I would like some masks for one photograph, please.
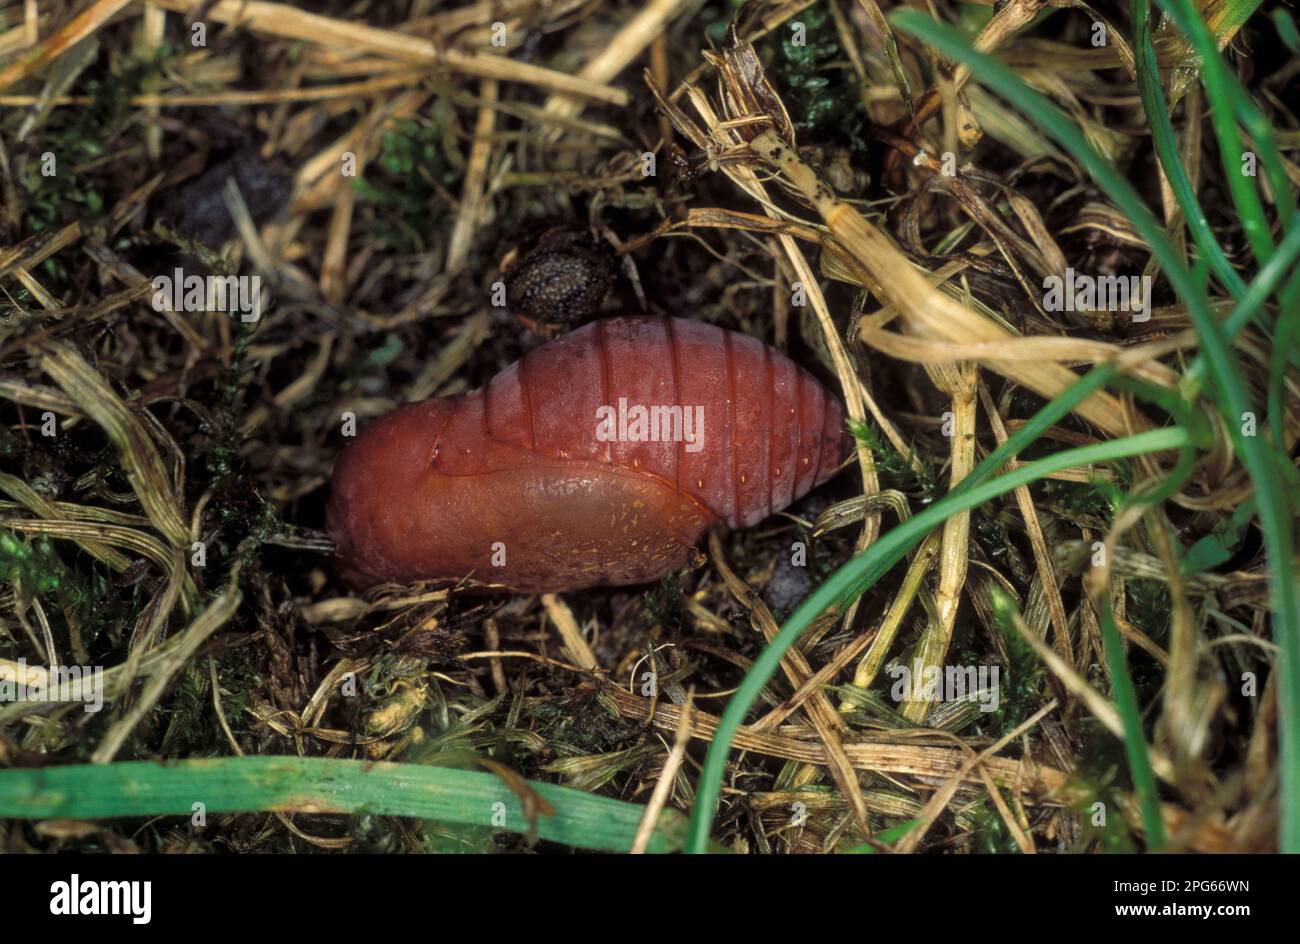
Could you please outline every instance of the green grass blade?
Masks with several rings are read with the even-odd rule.
[[[1300,226],[1287,233],[1266,265],[1260,269],[1224,322],[1224,332],[1229,341],[1254,320],[1266,301],[1278,288],[1285,276],[1295,280],[1300,272],[1294,267],[1300,255]],[[1200,389],[1206,368],[1206,360],[1199,354],[1187,370],[1184,383],[1188,390]],[[1294,345],[1275,345],[1275,351],[1294,365],[1300,366],[1300,350]]]
[[[1300,53],[1300,33],[1294,20],[1286,9],[1279,7],[1273,11],[1273,20],[1279,36],[1287,47],[1293,52]]]
[[[1283,166],[1272,126],[1223,59],[1210,29],[1188,0],[1157,0],[1201,57],[1203,83],[1210,101],[1212,118],[1220,143],[1221,155],[1234,200],[1238,197],[1236,187],[1242,186],[1262,217],[1263,209],[1254,186],[1242,172],[1241,161],[1245,148],[1233,119],[1234,113],[1254,139],[1274,193],[1283,226],[1289,230],[1296,220],[1294,193]],[[1261,265],[1266,261],[1252,240],[1252,246]],[[1243,213],[1243,227],[1249,222]],[[1248,240],[1252,233],[1247,225]]]
[[[1287,233],[1268,262],[1259,271],[1224,323],[1225,333],[1229,339],[1235,337],[1255,316],[1285,277],[1295,277],[1295,264],[1300,255],[1300,227],[1296,227]],[[1191,368],[1189,373],[1199,368]]]
[[[1211,229],[1190,182],[1180,156],[1168,112],[1168,105],[1161,88],[1159,70],[1150,32],[1150,0],[1133,0],[1131,9],[1134,26],[1133,50],[1136,58],[1138,85],[1157,154],[1188,227],[1199,250],[1221,282],[1236,299],[1245,293],[1245,283],[1228,260]]]
[[[492,773],[420,765],[277,756],[248,756],[160,764],[141,761],[0,771],[0,817],[92,819],[163,815],[192,816],[197,802],[208,812],[301,811],[402,816],[528,833],[531,826],[514,791]],[[582,849],[621,851],[629,850],[645,807],[552,784],[528,781],[527,786],[555,809],[553,815],[535,818],[538,837]],[[649,852],[668,852],[682,848],[686,832],[685,816],[665,808],[649,845]]]
[[[1269,367],[1268,404],[1268,415],[1275,443],[1281,444],[1286,442],[1285,424],[1286,404],[1284,398],[1284,386],[1286,367],[1298,353],[1296,339],[1300,337],[1300,270],[1292,273],[1287,285],[1284,289],[1281,310],[1274,335]],[[1300,231],[1300,226],[1290,234]]]
[[[1109,594],[1102,593],[1099,618],[1104,650],[1112,679],[1115,702],[1125,731],[1125,747],[1146,833],[1147,846],[1155,852],[1166,843],[1155,776],[1150,761],[1135,689],[1128,670],[1125,652],[1116,624]]]
[[[1273,243],[1262,202],[1252,179],[1242,173],[1241,162],[1246,149],[1234,116],[1232,101],[1233,94],[1225,65],[1203,20],[1193,12],[1187,0],[1160,1],[1200,55],[1202,81],[1212,102],[1211,117],[1231,195],[1239,215],[1246,238],[1258,262],[1262,265],[1273,251]],[[1209,55],[1202,40],[1209,42]]]
[[[1112,364],[1106,363],[1097,366],[1044,406],[1001,445],[996,448],[965,477],[952,491],[957,494],[963,493],[997,472],[1010,460],[1068,414],[1092,393],[1102,387],[1116,375],[1116,369]]]
[[[1217,130],[1219,121],[1231,122],[1226,116],[1231,110],[1251,134],[1273,191],[1284,233],[1295,233],[1300,213],[1296,208],[1294,190],[1283,166],[1273,127],[1222,58],[1210,30],[1197,14],[1190,0],[1159,0],[1177,26],[1188,38],[1202,59],[1206,90],[1210,97]],[[1300,335],[1300,272],[1295,272],[1287,281],[1280,295],[1281,315],[1273,337],[1273,350],[1270,358],[1267,403],[1267,413],[1275,444],[1285,442],[1283,384],[1286,365],[1300,359],[1294,340]],[[1242,155],[1236,151],[1222,155],[1231,187],[1248,185],[1241,168],[1233,165]],[[1294,482],[1293,469],[1289,466],[1285,470]],[[1229,139],[1226,146],[1233,147],[1237,144]],[[1221,135],[1221,151],[1225,143]]]

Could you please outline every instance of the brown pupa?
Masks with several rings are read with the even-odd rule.
[[[684,565],[703,531],[713,526],[747,527],[784,508],[832,475],[848,444],[840,403],[784,354],[746,335],[685,319],[617,318],[594,322],[535,349],[473,393],[406,405],[376,420],[342,453],[334,473],[326,520],[345,576],[354,583],[464,577],[522,592],[548,592],[653,581]]]

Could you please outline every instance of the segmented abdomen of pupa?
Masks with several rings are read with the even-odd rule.
[[[474,448],[483,438],[552,458],[592,460],[659,478],[733,528],[747,527],[784,508],[829,477],[843,457],[848,443],[840,405],[820,383],[781,352],[749,336],[695,321],[663,318],[620,318],[595,321],[536,349],[498,374],[482,389],[461,399],[435,442],[434,466],[445,475],[474,475],[500,459],[498,451]],[[634,424],[639,407],[648,420],[638,429]]]

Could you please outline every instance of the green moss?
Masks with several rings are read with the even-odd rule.
[[[1011,530],[1013,526],[1022,527],[1017,516],[1008,508],[988,504],[976,508],[971,517],[971,527],[972,535],[995,565],[1009,569],[1012,578],[1019,584],[1027,585],[1032,578],[1030,567],[1013,540]]]
[[[211,749],[212,701],[209,676],[204,663],[199,662],[188,668],[169,698],[165,700],[158,713],[146,720],[145,725],[165,725],[159,753],[170,756],[201,756]],[[143,726],[135,733],[142,734],[148,730]],[[229,713],[223,703],[223,708],[229,719]]]
[[[241,566],[246,569],[252,565],[266,541],[283,528],[283,521],[276,507],[266,503],[259,503],[254,512],[243,517],[242,522],[247,528],[246,535],[241,535],[240,546],[240,556]]]
[[[648,612],[654,620],[666,629],[672,631],[680,631],[688,629],[690,625],[684,593],[679,576],[674,573],[663,578],[656,588],[648,591],[644,594],[643,601]]]
[[[823,6],[817,5],[804,10],[790,22],[778,28],[776,34],[780,39],[780,48],[771,58],[769,79],[780,90],[788,112],[797,132],[818,140],[828,140],[849,148],[855,157],[865,157],[869,148],[866,136],[867,114],[859,94],[856,76],[847,66],[833,18]],[[795,44],[802,37],[803,44]]]
[[[1112,516],[1114,506],[1110,495],[1093,483],[1082,483],[1054,480],[1047,480],[1034,487],[1041,490],[1048,503],[1058,507],[1070,520],[1079,521],[1096,520],[1109,522]]]
[[[433,119],[404,119],[384,132],[378,156],[353,183],[358,197],[376,210],[372,233],[377,241],[398,253],[414,253],[426,248],[426,234],[435,230],[445,213],[441,192],[456,186],[462,174],[461,159],[451,132],[452,113],[450,107],[440,102],[433,110]]]
[[[1159,580],[1141,579],[1129,579],[1124,582],[1126,602],[1126,617],[1129,622],[1158,643],[1167,644],[1172,616],[1172,601],[1165,583]],[[1128,646],[1129,667],[1139,707],[1145,707],[1158,697],[1167,676],[1166,669],[1140,647]]]
[[[1077,766],[1067,786],[1068,791],[1079,798],[1070,808],[1082,818],[1082,828],[1078,846],[1070,851],[1083,852],[1097,845],[1106,853],[1132,853],[1141,851],[1141,844],[1120,813],[1119,793],[1132,787],[1125,779],[1128,767],[1121,742],[1099,725],[1090,724],[1084,745],[1076,755]]]
[[[973,823],[970,835],[973,852],[984,854],[1018,854],[1021,850],[1002,817],[994,807],[991,801],[986,801],[983,805],[971,811]]]
[[[47,538],[41,537],[28,541],[8,530],[0,530],[0,581],[7,584],[20,583],[25,593],[36,595],[55,594],[68,603],[75,602],[69,595],[71,586],[68,569],[55,550],[53,542]]]
[[[536,724],[536,731],[560,753],[566,753],[570,756],[601,754],[627,746],[629,727],[602,707],[599,702],[582,692],[571,698],[554,702],[531,698],[527,705],[527,713]]]
[[[876,470],[881,482],[881,489],[895,489],[912,493],[919,493],[922,500],[928,501],[938,497],[938,480],[936,468],[927,459],[923,453],[913,448],[913,454],[921,457],[921,469],[915,469],[907,457],[899,453],[893,446],[874,426],[848,419],[847,423],[851,434],[871,451],[876,463]]]
[[[245,386],[243,382],[244,360],[252,334],[253,323],[231,317],[235,333],[229,365],[217,377],[213,413],[217,421],[216,428],[211,430],[206,440],[205,465],[214,485],[221,489],[235,475],[237,450],[241,440],[239,428],[242,415]]]
[[[996,624],[1004,640],[1009,663],[1000,674],[1000,707],[994,718],[993,734],[1000,736],[1013,729],[1041,706],[1041,690],[1045,667],[1013,622],[1014,602],[990,580],[985,585],[992,601]]]
[[[25,193],[23,223],[26,232],[37,233],[56,230],[69,223],[69,210],[86,221],[100,219],[116,198],[105,190],[102,174],[107,166],[99,163],[106,153],[102,142],[120,140],[136,113],[131,101],[171,58],[171,48],[163,46],[148,57],[125,56],[114,71],[82,79],[77,93],[89,96],[89,104],[73,108],[54,109],[19,178]],[[60,262],[50,258],[42,267],[43,274],[53,282],[44,287],[56,291],[64,285],[66,275]],[[42,173],[47,152],[55,158],[55,173],[49,177]]]
[[[123,581],[121,576],[100,566],[94,566],[89,574],[76,573],[68,582],[74,594],[83,643],[92,654],[101,650],[105,657],[121,642],[125,630],[127,634],[149,597],[146,587],[139,583]]]

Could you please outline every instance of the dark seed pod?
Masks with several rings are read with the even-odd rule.
[[[235,234],[236,226],[227,208],[223,194],[227,179],[233,178],[250,210],[254,222],[260,224],[275,217],[287,204],[292,192],[293,174],[278,163],[263,160],[256,146],[249,145],[229,157],[213,164],[197,177],[170,191],[159,208],[159,215],[176,230],[215,248]]]
[[[577,324],[594,317],[615,279],[616,263],[612,250],[581,228],[557,227],[546,231],[531,245],[514,249],[501,264],[507,290],[507,303],[518,313],[545,324]]]

